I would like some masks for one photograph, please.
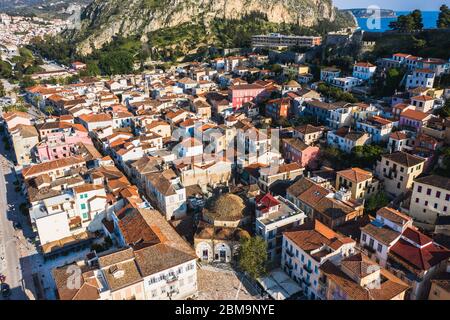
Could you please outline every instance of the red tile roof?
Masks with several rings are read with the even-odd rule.
[[[432,242],[430,238],[416,230],[409,228],[407,228],[404,232],[401,239],[390,249],[390,253],[411,265],[418,270],[427,270],[444,260],[450,258],[450,250]]]

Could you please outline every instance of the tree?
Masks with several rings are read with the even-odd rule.
[[[422,13],[420,10],[416,9],[410,14],[414,21],[414,29],[418,30],[422,30],[424,26],[423,23]]]
[[[437,113],[438,113],[438,115],[444,118],[450,117],[450,99],[448,99],[445,104],[443,108],[439,109]]]
[[[251,238],[242,240],[240,249],[239,254],[239,266],[246,272],[254,279],[256,279],[266,273],[267,253],[267,245],[263,238],[256,236]]]
[[[101,54],[99,64],[100,69],[107,75],[124,74],[128,74],[133,71],[134,59],[132,53],[128,51],[124,50],[117,50],[119,51],[114,51]]]
[[[437,27],[441,29],[449,28],[450,26],[450,10],[448,6],[447,5],[443,5],[440,7],[440,11],[439,16],[437,22]]]
[[[414,31],[416,26],[416,22],[413,16],[411,14],[409,15],[400,15],[397,20],[398,21],[394,21],[390,22],[389,27],[391,29],[403,32],[409,32]]]
[[[379,209],[388,205],[389,204],[389,200],[384,192],[380,191],[370,197],[366,203],[365,208],[365,212],[372,215],[376,213]]]
[[[393,68],[392,68],[387,71],[386,76],[385,78],[381,77],[380,76],[378,84],[376,87],[378,88],[377,93],[379,96],[384,97],[393,95],[398,88],[399,90],[400,84],[404,76],[404,72],[399,69]]]
[[[37,83],[29,76],[24,76],[21,81],[20,84],[21,89],[31,87],[35,85]]]
[[[384,148],[380,146],[376,145],[372,145],[366,144],[366,145],[354,147],[351,153],[352,166],[370,167],[374,165],[375,163],[384,152]]]
[[[49,115],[52,115],[54,112],[54,108],[51,106],[46,106],[44,111]]]
[[[0,77],[10,79],[12,76],[12,66],[6,61],[0,60]]]
[[[4,97],[6,94],[5,87],[4,89],[3,83],[0,79],[0,97]]]

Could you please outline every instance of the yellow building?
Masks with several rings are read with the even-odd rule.
[[[372,173],[359,168],[353,168],[337,172],[336,183],[336,190],[343,188],[350,190],[352,199],[360,199],[367,198],[376,193],[379,189],[379,181],[374,178]]]

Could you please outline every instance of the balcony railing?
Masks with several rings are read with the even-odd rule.
[[[293,269],[293,265],[291,263],[287,263],[284,265],[286,265],[288,269],[292,270]]]
[[[286,254],[291,257],[295,256],[294,255],[294,253],[290,250],[286,250]]]
[[[178,280],[178,276],[176,275],[170,275],[165,277],[166,283],[170,283],[174,282]]]

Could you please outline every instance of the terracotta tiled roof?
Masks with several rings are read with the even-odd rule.
[[[410,228],[407,228],[403,234],[401,239],[390,249],[390,253],[404,261],[409,265],[420,271],[423,270],[427,270],[444,260],[448,259],[450,256],[450,251],[442,246],[433,243],[431,239],[418,231]],[[403,237],[409,240],[409,241],[403,239]]]
[[[383,158],[395,162],[404,166],[409,167],[415,166],[425,162],[425,159],[424,159],[420,157],[409,154],[405,152],[400,151],[389,154],[383,155]]]
[[[390,138],[396,140],[403,140],[408,139],[408,137],[405,132],[396,131],[398,132],[394,132],[390,134]]]
[[[405,117],[411,119],[421,121],[425,120],[428,117],[430,117],[430,114],[415,110],[409,109],[407,109],[400,114],[401,117]]]
[[[344,177],[346,179],[356,183],[363,182],[373,177],[372,173],[362,169],[358,168],[352,168],[350,169],[349,169],[337,172],[337,175],[340,176]]]
[[[71,157],[59,159],[38,164],[22,169],[22,174],[26,180],[28,178],[31,176],[39,175],[39,174],[58,169],[76,165],[84,163],[86,161],[81,157],[75,156],[71,156]]]
[[[293,230],[284,232],[283,235],[304,251],[308,253],[312,251],[320,248],[326,245],[336,250],[341,247],[345,243],[350,243],[355,241],[342,236],[341,236],[317,220],[312,221],[314,222],[308,222]]]
[[[444,189],[450,191],[450,178],[445,177],[437,175],[428,175],[430,176],[419,177],[421,178],[416,178],[415,181],[416,182]]]
[[[401,226],[402,226],[408,222],[412,221],[412,218],[404,214],[399,211],[392,208],[387,207],[383,207],[378,210],[376,214],[379,216],[389,220]]]

